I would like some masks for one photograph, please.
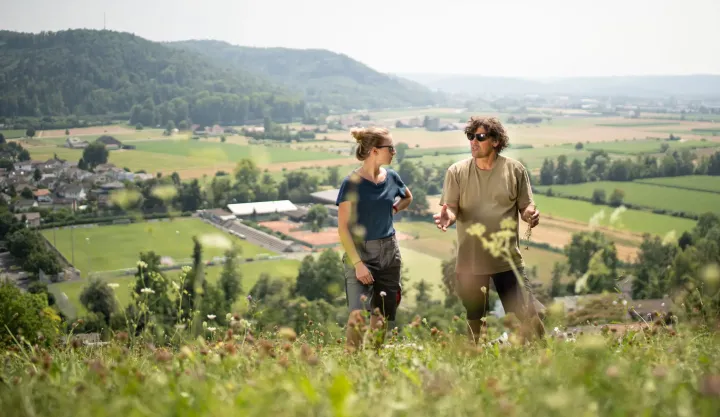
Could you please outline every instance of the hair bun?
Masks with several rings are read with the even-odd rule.
[[[364,129],[356,127],[352,127],[350,131],[351,135],[354,137],[357,142],[361,142],[364,131]]]

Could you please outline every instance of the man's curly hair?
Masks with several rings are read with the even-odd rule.
[[[472,137],[479,127],[483,127],[489,136],[491,140],[497,143],[496,149],[498,154],[502,152],[509,144],[509,138],[505,129],[498,118],[494,117],[488,117],[472,116],[468,121],[465,128],[465,133],[468,138]]]

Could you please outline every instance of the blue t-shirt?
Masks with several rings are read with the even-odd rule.
[[[349,200],[357,203],[355,215],[356,219],[355,223],[363,228],[365,232],[364,240],[366,241],[384,238],[391,236],[395,233],[393,225],[393,205],[397,197],[406,198],[406,187],[398,173],[391,169],[386,169],[387,173],[386,178],[383,182],[376,184],[362,177],[355,172],[344,179],[340,187],[336,203],[338,207],[343,201]]]

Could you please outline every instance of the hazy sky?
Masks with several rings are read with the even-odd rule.
[[[329,0],[0,0],[0,29],[34,32],[72,28],[102,28],[104,11],[108,29],[130,32],[151,40],[215,39],[246,46],[280,46],[294,48],[322,48],[346,54],[380,71],[400,73],[439,73],[542,77],[555,76],[720,73],[720,0],[474,0],[361,0],[357,1]]]

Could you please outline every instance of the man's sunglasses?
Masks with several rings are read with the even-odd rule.
[[[482,142],[488,139],[489,139],[490,136],[486,133],[477,133],[473,135],[468,135],[468,140],[471,141],[474,139],[476,139],[480,142]]]
[[[388,148],[391,153],[395,151],[395,149],[393,145],[384,145],[380,146],[376,146],[376,148]]]

